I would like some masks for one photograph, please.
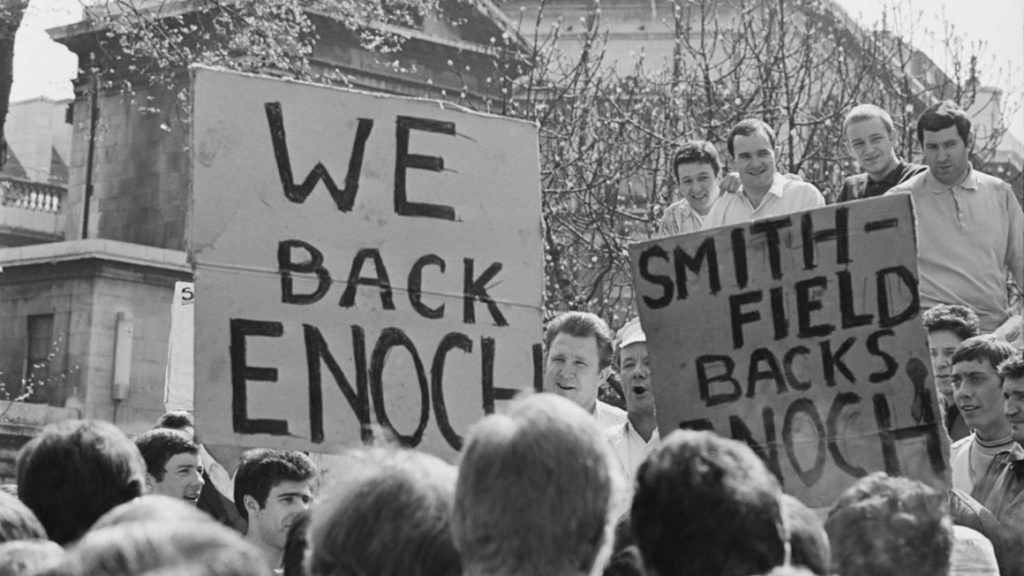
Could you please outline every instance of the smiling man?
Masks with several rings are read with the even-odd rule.
[[[727,146],[733,161],[733,167],[739,174],[741,186],[739,191],[721,196],[711,209],[705,220],[704,229],[748,222],[753,220],[774,217],[825,206],[824,198],[818,189],[809,183],[787,179],[776,171],[775,133],[770,126],[758,119],[744,119],[734,126],[728,135]]]
[[[269,566],[275,570],[281,569],[288,531],[298,514],[308,509],[313,497],[313,487],[318,475],[317,467],[310,458],[301,452],[280,450],[254,449],[244,453],[234,478],[234,501],[239,513],[249,524],[244,538],[257,546],[265,555]]]
[[[631,487],[636,471],[644,460],[658,444],[660,438],[657,425],[646,339],[638,318],[634,318],[623,326],[616,335],[619,374],[626,401],[628,420],[622,424],[606,429],[604,435],[616,456],[627,485]]]
[[[681,198],[667,208],[659,224],[659,237],[670,236],[692,232],[703,228],[706,216],[719,197],[719,181],[721,174],[721,164],[717,150],[711,143],[704,141],[690,141],[683,144],[676,153],[673,159],[673,171]]]
[[[203,468],[199,461],[199,447],[189,435],[181,431],[162,428],[157,428],[143,433],[134,440],[145,461],[147,469],[146,484],[148,492],[183,499],[194,506],[205,483],[202,476]]]
[[[626,422],[626,413],[622,410],[598,400],[598,391],[601,384],[605,382],[610,372],[613,355],[613,335],[607,324],[599,317],[591,313],[574,311],[564,313],[552,320],[545,331],[545,344],[547,352],[544,381],[545,390],[569,399],[595,417],[601,430]]]
[[[925,166],[903,161],[896,155],[893,145],[893,141],[896,135],[894,124],[888,112],[873,104],[863,104],[855,107],[848,112],[844,120],[844,134],[849,152],[855,158],[863,172],[845,179],[836,202],[841,202],[879,196],[915,175],[925,170]]]
[[[1004,452],[1012,452],[1017,456],[1024,456],[1024,451],[1012,438],[1010,425],[1003,411],[1003,379],[997,372],[997,367],[1016,352],[1013,346],[1001,339],[991,336],[977,336],[966,340],[958,346],[952,357],[952,384],[955,403],[966,423],[974,431],[970,435],[952,444],[950,450],[950,464],[953,486],[970,494],[974,486],[984,474],[995,456]]]
[[[944,101],[925,109],[917,123],[917,138],[923,149],[927,170],[891,190],[887,194],[912,194],[917,222],[919,289],[922,306],[928,308],[940,304],[962,304],[978,313],[983,332],[998,332],[1012,340],[1020,337],[1020,317],[1011,317],[1006,285],[1007,270],[1019,286],[1024,285],[1024,214],[1008,183],[973,169],[969,157],[974,144],[971,122],[964,111],[951,101]]]

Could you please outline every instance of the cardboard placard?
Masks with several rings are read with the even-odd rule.
[[[782,480],[786,491],[812,506],[827,506],[857,478],[876,470],[918,478],[933,484],[947,485],[948,446],[934,389],[917,288],[915,225],[910,198],[904,195],[829,206],[820,209],[632,245],[631,260],[639,311],[652,357],[652,382],[662,435],[678,427],[702,428],[749,443]]]
[[[522,389],[532,389],[539,380],[543,276],[537,128],[533,124],[458,110],[439,102],[364,93],[206,69],[193,70],[192,208],[190,253],[196,273],[196,400],[198,426],[207,442],[331,452],[381,435],[453,459],[470,425]]]

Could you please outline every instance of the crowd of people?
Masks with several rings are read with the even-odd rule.
[[[636,318],[614,333],[603,319],[588,312],[567,312],[550,321],[545,332],[544,393],[524,394],[470,428],[456,466],[417,450],[381,446],[352,448],[340,469],[326,477],[309,455],[292,450],[252,449],[233,462],[217,461],[202,444],[188,412],[169,412],[133,440],[107,421],[78,420],[51,424],[22,448],[16,460],[17,483],[0,489],[0,576],[223,576],[246,575],[361,576],[808,575],[859,576],[1024,575],[1024,366],[1021,319],[1008,302],[1007,279],[1024,286],[1024,216],[1008,185],[973,169],[968,159],[973,140],[968,116],[946,101],[924,111],[916,126],[926,165],[904,162],[893,151],[893,120],[877,106],[863,105],[850,110],[844,125],[849,148],[865,172],[847,179],[837,199],[844,202],[886,194],[912,194],[917,220],[921,299],[935,385],[950,440],[951,486],[936,486],[875,471],[856,481],[828,510],[813,510],[781,490],[779,481],[749,446],[704,430],[658,430],[646,335]],[[743,120],[732,129],[725,144],[737,174],[726,176],[714,145],[695,141],[680,147],[672,166],[683,199],[666,209],[660,234],[672,235],[821,207],[825,197],[812,185],[775,172],[775,132],[760,120]],[[598,391],[615,374],[626,410],[601,401]]]

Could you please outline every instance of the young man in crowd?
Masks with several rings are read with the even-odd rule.
[[[1019,338],[1021,317],[1010,317],[1006,286],[1007,269],[1018,286],[1024,286],[1024,214],[1008,183],[973,169],[969,159],[974,142],[970,118],[952,101],[944,101],[927,108],[917,121],[917,138],[922,147],[928,170],[891,189],[888,194],[909,194],[913,197],[917,222],[919,289],[922,306],[929,308],[938,304],[961,304],[977,312],[983,332],[998,332],[1011,341]]]
[[[626,422],[626,413],[622,410],[598,400],[598,391],[609,375],[614,354],[613,347],[613,334],[605,321],[592,313],[573,311],[561,314],[549,323],[545,333],[546,361],[544,379],[545,390],[567,398],[595,417],[601,430]]]
[[[703,228],[705,218],[719,197],[720,191],[721,164],[717,150],[710,142],[697,140],[687,142],[681,146],[674,156],[672,166],[681,199],[668,207],[660,220],[658,232],[659,238],[697,231]]]
[[[634,318],[625,324],[616,335],[618,369],[627,408],[627,421],[622,424],[607,428],[603,433],[613,450],[628,485],[632,486],[635,473],[643,461],[657,445],[660,439],[657,425],[646,339],[638,318]]]
[[[599,558],[609,538],[613,500],[619,487],[611,452],[590,415],[571,402],[552,394],[533,394],[516,399],[505,414],[490,414],[472,428],[464,446],[458,473],[451,530],[467,576],[585,576],[604,563]]]
[[[1015,352],[1014,348],[1002,339],[992,336],[977,336],[966,340],[958,346],[952,357],[952,383],[955,402],[966,423],[973,431],[970,435],[952,444],[950,448],[950,462],[952,486],[971,495],[975,485],[983,476],[995,456],[1003,452],[1012,452],[1016,455],[1024,456],[1024,450],[1013,441],[1010,425],[1003,411],[1002,377],[997,373],[997,367]]]
[[[927,310],[923,315],[923,323],[927,333],[934,382],[944,414],[944,422],[951,441],[956,441],[969,435],[970,429],[960,414],[955,402],[951,380],[952,376],[952,357],[958,346],[965,340],[979,334],[977,315],[968,308],[958,305],[938,305]]]
[[[288,530],[298,514],[308,509],[313,497],[314,486],[319,472],[312,460],[302,452],[281,450],[255,449],[244,453],[234,478],[234,501],[239,513],[249,524],[244,538],[261,550],[265,556],[270,567],[276,569],[281,568]]]
[[[809,183],[788,179],[776,172],[775,133],[769,125],[759,119],[744,119],[734,126],[727,137],[728,150],[733,159],[733,168],[738,172],[741,184],[739,192],[721,196],[711,209],[705,219],[704,229],[749,222],[753,220],[784,215],[825,206],[825,200],[819,190]]]
[[[889,113],[877,106],[870,104],[863,104],[855,107],[848,112],[844,120],[844,135],[848,149],[863,172],[846,178],[836,201],[840,202],[880,196],[892,188],[926,169],[925,166],[904,161],[897,156],[893,144],[896,134],[893,121]]]
[[[145,461],[147,469],[146,484],[148,492],[185,500],[192,505],[196,504],[204,484],[203,469],[199,461],[198,447],[190,436],[181,431],[164,428],[156,428],[140,435],[134,440]]]

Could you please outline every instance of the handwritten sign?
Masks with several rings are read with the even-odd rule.
[[[171,313],[171,323],[168,347],[168,359],[165,380],[164,404],[167,411],[180,410],[192,411],[194,407],[194,315],[195,293],[194,282],[175,282]]]
[[[194,73],[192,236],[190,250],[196,276],[196,402],[198,426],[209,442],[328,452],[381,435],[453,459],[469,426],[518,392],[541,383],[542,251],[537,130],[534,124],[457,110],[438,102],[363,93],[198,68]]]
[[[631,247],[631,259],[641,320],[651,348],[653,384],[660,428],[664,431],[682,427],[707,429],[749,443],[779,477],[787,491],[812,506],[827,506],[860,476],[878,470],[946,484],[948,447],[932,382],[926,339],[920,320],[914,222],[910,199],[900,196],[830,206],[817,210],[637,244]]]

